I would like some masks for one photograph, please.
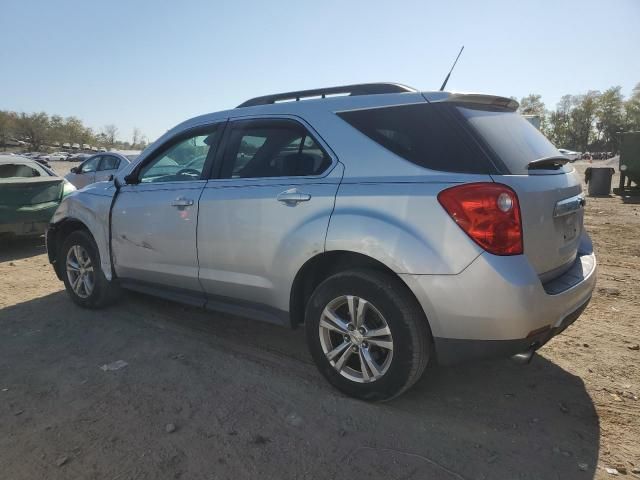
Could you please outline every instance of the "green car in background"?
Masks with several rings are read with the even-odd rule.
[[[0,155],[0,237],[13,236],[23,237],[43,235],[54,212],[64,197],[76,190],[73,185],[43,165],[24,157],[9,155]]]

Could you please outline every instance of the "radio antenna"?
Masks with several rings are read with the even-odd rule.
[[[447,84],[451,74],[457,63],[457,62],[461,55],[463,50],[464,50],[464,45],[463,45],[458,54],[451,68],[451,69],[447,75],[440,89],[440,92],[444,90]]]

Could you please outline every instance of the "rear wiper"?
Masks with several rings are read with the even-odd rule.
[[[541,169],[558,169],[570,161],[568,158],[563,156],[548,156],[550,157],[545,157],[529,162],[527,166],[528,170]]]

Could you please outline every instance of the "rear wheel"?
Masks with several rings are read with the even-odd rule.
[[[307,305],[305,326],[308,345],[317,367],[329,382],[344,393],[360,399],[376,401],[388,400],[402,393],[418,380],[426,367],[430,355],[431,345],[430,332],[422,309],[400,280],[388,274],[372,270],[355,270],[339,273],[328,278],[317,287]]]
[[[101,268],[98,248],[90,234],[82,230],[77,230],[66,237],[59,252],[58,261],[63,274],[63,279],[67,292],[73,301],[84,308],[101,308],[113,302],[117,296],[119,289],[114,283],[107,280]]]

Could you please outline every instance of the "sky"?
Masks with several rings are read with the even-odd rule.
[[[518,97],[539,92],[548,107],[554,107],[561,96],[620,85],[625,96],[640,80],[640,0],[524,0],[368,1],[331,0],[309,1],[115,0],[103,1],[71,0],[0,0],[0,109],[76,116],[98,132],[107,123],[118,126],[120,140],[130,140],[133,128],[138,126],[150,141],[183,120],[203,113],[232,108],[249,98],[265,94],[329,86],[382,81],[400,82],[422,90],[438,90],[461,45],[466,47],[446,89],[484,92]]]

